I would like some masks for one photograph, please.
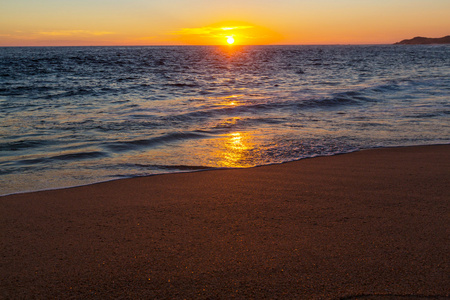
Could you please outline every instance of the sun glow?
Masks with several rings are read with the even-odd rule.
[[[224,21],[217,23],[200,27],[192,27],[180,28],[179,30],[172,32],[173,39],[183,44],[196,45],[258,45],[273,44],[280,40],[281,40],[281,35],[267,28],[261,26],[240,21]]]

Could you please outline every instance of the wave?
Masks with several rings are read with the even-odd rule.
[[[91,151],[89,152],[79,152],[57,155],[46,157],[42,157],[25,159],[11,160],[0,162],[0,166],[3,166],[0,169],[0,174],[3,175],[17,173],[23,173],[24,171],[28,171],[33,170],[33,171],[46,169],[51,168],[52,164],[56,162],[77,162],[82,160],[97,159],[109,157],[108,153],[100,151]],[[39,167],[35,166],[39,165]]]
[[[358,106],[377,101],[379,101],[361,92],[355,91],[348,91],[346,92],[335,93],[326,97],[306,98],[302,98],[301,94],[293,94],[289,96],[280,98],[274,97],[267,99],[263,99],[264,103],[257,103],[243,104],[235,106],[214,106],[206,105],[194,111],[184,113],[165,116],[161,117],[162,120],[169,121],[183,121],[196,120],[197,122],[203,118],[210,118],[224,116],[239,115],[247,113],[257,114],[262,113],[269,112],[273,110],[286,109],[293,109],[326,108],[342,106]]]
[[[15,141],[3,143],[0,143],[0,152],[6,151],[17,151],[29,149],[33,148],[34,149],[47,146],[54,145],[55,143],[54,141],[46,140],[18,140],[20,141]]]
[[[166,134],[162,136],[146,139],[142,139],[126,141],[122,141],[106,143],[103,144],[103,147],[115,152],[120,152],[136,150],[141,150],[142,148],[146,148],[158,146],[163,144],[172,142],[177,141],[182,141],[192,139],[199,139],[208,137],[204,134],[200,133],[189,132],[185,133],[181,132],[173,133]]]
[[[148,169],[167,170],[188,171],[204,170],[208,170],[213,168],[209,166],[205,166],[185,165],[171,165],[151,164],[133,164],[128,166],[131,166],[129,167],[144,169]]]
[[[81,160],[99,158],[110,156],[107,153],[99,151],[92,151],[90,152],[83,152],[71,153],[53,156],[49,157],[45,157],[30,159],[21,160],[17,161],[17,164],[23,164],[21,165],[29,164],[33,164],[46,163],[52,161],[58,161]]]
[[[196,83],[169,83],[167,84],[166,85],[166,86],[180,88],[184,88],[186,87],[191,88],[198,87],[202,86]]]

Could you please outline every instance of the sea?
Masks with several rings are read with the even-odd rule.
[[[0,195],[77,186],[123,178],[178,172],[189,172],[219,168],[244,168],[281,163],[319,156],[328,156],[371,148],[450,143],[450,45],[341,45],[337,46],[169,46],[113,47],[0,47]]]

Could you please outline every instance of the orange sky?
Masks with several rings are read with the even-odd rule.
[[[0,4],[0,46],[104,45],[209,45],[226,44],[227,37],[233,36],[236,44],[376,44],[392,43],[399,40],[416,36],[439,37],[450,34],[450,0],[444,0],[254,0],[228,0],[224,2],[200,0],[185,1],[179,0],[152,1],[148,0],[131,0],[127,1],[111,0],[2,0]]]

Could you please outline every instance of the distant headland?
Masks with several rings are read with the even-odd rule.
[[[395,43],[395,45],[416,45],[435,44],[450,44],[450,35],[440,38],[433,38],[419,37],[415,37],[411,39],[406,39],[399,42]]]

